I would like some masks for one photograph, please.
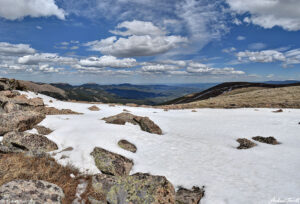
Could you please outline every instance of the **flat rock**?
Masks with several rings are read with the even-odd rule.
[[[176,204],[198,204],[204,195],[205,190],[194,186],[191,190],[183,188],[179,188],[177,192],[176,193]]]
[[[94,105],[88,108],[88,109],[92,111],[99,111],[101,109]]]
[[[100,174],[93,176],[92,183],[94,190],[98,193],[105,195],[105,202],[112,204],[140,204],[144,203],[151,204],[175,204],[175,191],[173,186],[165,177],[161,176],[154,176],[149,174],[137,173],[130,176],[126,176],[120,177]]]
[[[239,144],[240,142],[240,145],[236,148],[239,149],[248,149],[253,147],[257,145],[258,144],[256,144],[253,142],[245,138],[240,138],[236,140]]]
[[[158,125],[157,125],[151,120],[147,117],[143,117],[134,115],[130,113],[124,112],[117,115],[101,119],[106,121],[106,123],[116,124],[123,125],[128,122],[129,123],[131,123],[135,125],[139,125],[142,130],[150,133],[162,135],[162,131]]]
[[[46,137],[42,135],[23,132],[18,132],[14,131],[8,133],[4,135],[2,142],[4,146],[11,147],[15,147],[20,149],[24,151],[34,150],[38,151],[47,152],[51,151],[56,150],[58,149],[57,145]]]
[[[106,150],[98,147],[95,147],[92,153],[91,154],[94,158],[95,163],[98,169],[103,173],[111,175],[122,176],[129,175],[130,171],[131,170],[133,165],[133,161],[123,156]]]
[[[73,111],[70,109],[59,109],[52,107],[40,107],[42,108],[37,108],[35,111],[41,112],[45,114],[46,115],[80,115],[83,113],[80,113]]]
[[[137,149],[135,145],[131,143],[126,140],[120,140],[118,143],[118,144],[121,148],[134,153],[138,150]]]
[[[45,181],[39,180],[15,180],[0,186],[0,203],[11,203],[13,200],[13,203],[17,203],[48,204],[58,204],[62,203],[62,199],[65,197],[62,189],[58,186],[54,184]]]
[[[8,132],[15,131],[13,130],[19,131],[23,131],[31,129],[36,125],[42,121],[45,117],[43,114],[31,111],[17,111],[15,112],[0,114],[0,135],[3,135]]]
[[[54,131],[46,127],[39,125],[33,127],[38,131],[38,133],[43,135],[47,135],[53,132]]]
[[[275,138],[271,136],[269,137],[255,136],[257,137],[252,137],[253,140],[263,143],[275,145],[280,144]]]

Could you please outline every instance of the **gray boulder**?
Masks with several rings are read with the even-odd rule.
[[[130,171],[131,170],[133,165],[133,161],[123,156],[106,150],[98,147],[95,147],[92,153],[91,154],[94,158],[95,163],[98,169],[103,173],[111,175],[122,176],[129,175]]]
[[[14,131],[8,133],[4,135],[2,142],[5,146],[12,148],[14,147],[20,149],[24,151],[28,151],[33,150],[45,152],[53,151],[58,149],[57,145],[46,137],[42,135],[36,134],[27,133],[23,132],[18,132]]]
[[[38,131],[38,133],[43,135],[47,135],[53,132],[54,131],[46,127],[39,125],[33,127]]]
[[[4,134],[15,130],[18,131],[23,131],[31,129],[45,118],[45,115],[36,112],[30,111],[15,111],[17,112],[12,112],[8,113],[0,114],[0,135],[4,135]]]
[[[17,203],[48,204],[58,204],[62,203],[62,200],[65,196],[62,189],[58,186],[54,184],[45,181],[39,180],[15,180],[0,186],[0,203]]]

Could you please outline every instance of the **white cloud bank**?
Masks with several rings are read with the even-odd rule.
[[[99,58],[97,57],[91,57],[86,59],[80,60],[80,65],[87,67],[94,67],[103,68],[107,67],[114,68],[130,68],[136,66],[137,64],[136,60],[132,58],[117,59],[116,57],[112,56],[103,56]]]
[[[0,3],[0,17],[2,17],[6,19],[11,20],[21,19],[27,16],[34,17],[44,17],[55,16],[60,19],[63,20],[65,19],[65,14],[64,10],[60,8],[56,5],[54,0],[1,0]]]
[[[249,1],[245,0],[226,0],[232,10],[240,14],[246,14],[250,12],[251,16],[244,19],[244,22],[251,23],[258,25],[265,28],[272,28],[275,26],[279,26],[286,30],[291,31],[295,31],[300,30],[300,0],[253,0]]]
[[[99,51],[105,55],[112,55],[118,57],[150,56],[153,56],[158,54],[165,53],[177,47],[181,44],[188,42],[187,38],[179,36],[171,35],[170,36],[166,35],[164,31],[150,22],[136,21],[137,20],[129,22],[127,21],[122,23],[117,26],[118,29],[123,28],[127,29],[124,31],[116,30],[112,31],[112,33],[128,37],[126,38],[122,37],[118,38],[114,36],[104,39],[85,43],[85,46],[88,46],[90,50],[95,51]],[[142,27],[139,26],[146,26]]]
[[[35,53],[35,49],[31,48],[30,45],[26,44],[13,44],[5,42],[0,42],[0,55],[9,56],[16,56],[20,55],[31,54]]]

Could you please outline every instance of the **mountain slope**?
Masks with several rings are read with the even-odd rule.
[[[229,93],[234,90],[241,89],[242,89],[242,93],[243,92],[253,91],[253,88],[262,89],[271,89],[283,87],[300,86],[300,83],[286,84],[272,84],[260,83],[240,82],[226,82],[228,83],[224,83],[220,84],[208,89],[201,92],[188,95],[163,103],[162,105],[166,105],[183,104],[194,102],[216,97],[229,92]],[[249,99],[248,96],[247,99]]]

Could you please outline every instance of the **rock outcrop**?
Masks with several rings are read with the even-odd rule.
[[[38,151],[47,152],[51,151],[56,150],[58,149],[57,145],[46,137],[42,135],[27,133],[13,131],[15,132],[10,132],[4,135],[2,142],[5,146],[12,148],[17,148],[24,151],[34,150]]]
[[[101,109],[94,105],[88,108],[88,109],[92,111],[99,111]]]
[[[106,196],[102,202],[113,204],[133,204],[131,203],[139,204],[143,203],[154,204],[175,204],[175,191],[173,186],[165,177],[161,176],[153,176],[149,174],[138,173],[133,175],[120,177],[101,174],[93,176],[92,185],[95,191],[96,192]]]
[[[137,149],[135,145],[131,143],[126,140],[120,140],[118,143],[118,144],[121,148],[134,153],[138,150]]]
[[[122,176],[129,175],[130,171],[131,170],[133,165],[133,161],[121,155],[107,151],[107,150],[97,147],[96,146],[91,154],[94,158],[95,163],[97,167],[101,172],[106,174],[118,176]]]
[[[257,145],[253,142],[245,138],[240,138],[236,140],[239,144],[240,142],[240,145],[236,148],[239,149],[248,149],[253,147]]]
[[[0,186],[0,203],[33,203],[37,204],[39,203],[58,204],[62,203],[62,200],[65,196],[62,189],[56,185],[45,181],[39,180],[15,180]]]
[[[198,204],[204,195],[205,190],[194,186],[191,190],[183,188],[179,188],[176,193],[176,204]]]
[[[271,136],[269,137],[255,136],[257,137],[252,137],[253,140],[263,143],[274,145],[280,144],[275,138]]]
[[[102,119],[106,121],[106,123],[107,123],[123,125],[127,122],[135,125],[139,125],[142,130],[150,133],[162,135],[162,131],[158,125],[157,125],[151,120],[147,117],[143,117],[134,115],[129,113],[124,112],[117,115],[105,118]]]
[[[17,112],[13,112],[0,114],[0,135],[4,135],[6,133],[13,131],[20,131],[20,132],[31,129],[36,125],[42,121],[45,117],[43,114],[31,111],[15,111]]]

